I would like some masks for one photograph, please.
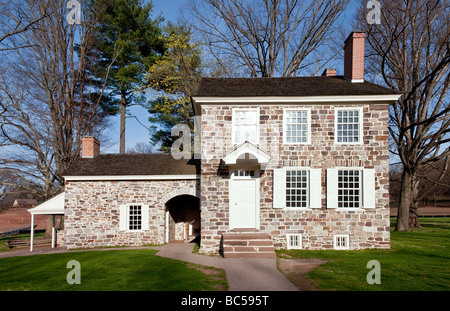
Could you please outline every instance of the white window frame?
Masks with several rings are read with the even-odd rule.
[[[327,192],[327,209],[333,208],[335,209],[347,211],[368,209],[376,207],[375,178],[375,169],[371,168],[357,167],[336,167],[327,169],[326,173],[327,187],[326,194]],[[356,170],[360,171],[360,207],[357,208],[341,207],[338,206],[338,174],[339,170]]]
[[[121,231],[134,232],[136,232],[145,231],[149,229],[149,206],[142,203],[128,203],[120,206],[120,222],[119,226]],[[132,206],[140,206],[141,208],[141,229],[130,229],[130,207]]]
[[[284,208],[288,210],[307,210],[315,208],[321,208],[321,193],[322,189],[321,184],[321,169],[314,169],[310,167],[284,167],[279,169],[274,169],[273,192],[273,208]],[[308,175],[307,182],[307,207],[287,207],[286,200],[286,172],[294,170],[306,170]],[[314,171],[314,174],[311,173]]]
[[[335,125],[334,132],[335,144],[342,145],[362,145],[363,143],[363,107],[357,106],[359,107],[336,107],[335,110]],[[340,111],[358,111],[359,116],[358,125],[358,142],[339,142],[338,139],[338,112]]]
[[[235,145],[239,145],[245,142],[236,142],[236,131],[237,133],[236,124],[236,112],[247,111],[252,111],[256,112],[256,142],[249,142],[258,146],[260,139],[260,111],[259,107],[255,107],[257,108],[233,108],[232,111],[232,144]]]
[[[339,235],[334,235],[333,242],[333,248],[336,250],[348,250],[349,248],[350,241],[349,240],[349,235],[341,234]],[[344,239],[345,243],[345,245],[339,245],[339,239]]]
[[[306,209],[310,208],[310,192],[311,188],[310,183],[310,169],[308,168],[300,167],[298,168],[285,168],[285,176],[287,179],[287,172],[294,171],[306,171],[306,177],[307,179],[306,184],[307,182],[306,189],[306,206],[297,207],[287,206],[288,201],[287,200],[287,192],[285,195],[285,199],[286,209],[296,209],[294,210],[302,209]],[[286,189],[285,193],[288,190],[287,185],[288,182],[285,179],[285,185]],[[300,189],[304,190],[301,188],[293,188],[296,189]],[[292,183],[292,179],[290,182]]]
[[[301,249],[303,248],[302,243],[302,234],[286,234],[287,244],[287,248],[288,250],[293,249]],[[291,239],[292,237],[296,237],[298,242],[298,245],[292,245],[291,243]]]
[[[311,144],[311,108],[283,108],[283,144],[290,145],[307,145]],[[307,138],[306,142],[287,142],[287,112],[290,111],[302,111],[307,113]]]
[[[338,179],[337,192],[338,190],[338,199],[337,203],[339,209],[346,209],[344,210],[351,209],[361,209],[363,205],[363,178],[364,171],[362,168],[358,167],[356,168],[339,168],[337,169]],[[355,171],[359,172],[359,187],[357,188],[345,188],[342,190],[358,190],[359,192],[358,207],[339,207],[339,189],[340,191],[339,184],[339,171]]]

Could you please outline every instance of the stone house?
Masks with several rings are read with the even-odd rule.
[[[201,158],[176,160],[171,154],[100,154],[99,141],[89,136],[83,140],[83,156],[65,172],[65,213],[64,232],[58,239],[68,248],[128,245],[163,244],[172,241],[200,238],[200,253],[221,253],[225,256],[274,256],[273,248],[337,249],[390,248],[389,219],[389,162],[388,139],[389,105],[401,96],[392,90],[364,81],[364,32],[351,32],[344,45],[344,76],[338,76],[335,69],[328,69],[319,77],[202,79],[198,92],[192,99],[195,116],[200,120]]]

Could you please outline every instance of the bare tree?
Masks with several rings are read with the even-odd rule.
[[[320,48],[326,46],[336,29],[336,21],[348,4],[349,0],[336,0],[332,1],[270,0],[253,1],[249,0],[207,0],[203,1],[189,0],[189,20],[193,23],[193,28],[201,34],[201,40],[212,56],[229,76],[235,75],[234,68],[229,68],[229,61],[233,60],[235,67],[254,77],[295,76],[303,70],[313,68],[317,72],[332,56],[319,53]]]
[[[362,1],[359,17],[359,27],[366,30],[369,53],[367,67],[375,79],[380,80],[389,87],[400,91],[404,94],[391,108],[390,133],[396,147],[390,151],[401,160],[403,167],[401,182],[401,192],[396,231],[407,231],[412,227],[419,227],[417,208],[420,199],[419,186],[424,166],[433,165],[450,154],[449,144],[450,140],[450,108],[448,91],[450,79],[450,55],[449,40],[450,36],[449,1],[428,0],[415,1],[407,0],[384,1],[381,10],[381,23],[369,25],[366,20],[366,1]]]
[[[43,11],[41,9],[42,15],[34,17],[30,19],[28,14],[26,14],[26,6],[17,5],[17,2],[11,1],[1,0],[0,3],[0,51],[14,50],[21,47],[14,46],[12,47],[4,44],[12,37],[36,28],[37,23],[54,13],[47,4],[45,5]]]
[[[83,9],[83,19],[80,24],[69,24],[66,19],[68,12],[65,2],[57,0],[28,0],[13,2],[22,10],[12,10],[10,16],[14,19],[14,23],[19,24],[23,20],[35,21],[30,28],[7,38],[9,46],[13,48],[8,57],[4,59],[0,73],[0,141],[1,150],[0,155],[1,172],[20,180],[19,188],[28,193],[32,193],[36,198],[45,199],[55,194],[64,183],[61,173],[80,155],[82,135],[97,135],[101,129],[104,119],[100,109],[104,88],[99,92],[98,87],[103,81],[89,81],[86,75],[87,54],[92,53],[90,45],[95,18],[95,11],[86,5]]]

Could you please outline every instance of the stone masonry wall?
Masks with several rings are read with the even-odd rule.
[[[323,104],[303,105],[286,105],[262,104],[259,109],[260,118],[259,127],[260,139],[258,147],[271,155],[272,159],[265,170],[261,172],[260,185],[260,231],[271,234],[275,247],[286,248],[286,234],[297,233],[302,234],[303,248],[310,249],[326,249],[333,248],[333,234],[349,234],[350,249],[369,248],[390,248],[389,217],[389,192],[388,105],[381,104],[339,105]],[[202,105],[202,155],[201,178],[202,236],[200,252],[211,253],[218,251],[222,233],[229,232],[229,203],[228,196],[229,172],[220,165],[220,161],[237,146],[231,145],[232,131],[232,108],[253,108],[258,106],[238,105],[222,105]],[[291,210],[287,209],[273,209],[272,204],[273,169],[285,166],[299,166],[322,169],[322,205],[320,209]],[[357,209],[351,210],[326,208],[326,169],[336,167],[362,167],[375,169],[376,209]],[[336,145],[334,139],[335,107],[354,107],[363,107],[363,145]],[[285,145],[282,138],[283,124],[283,108],[304,108],[311,109],[311,144],[303,145]]]
[[[68,248],[86,248],[116,246],[136,246],[148,244],[163,244],[165,240],[165,226],[166,208],[165,203],[174,196],[184,194],[196,195],[199,185],[197,180],[160,180],[156,181],[82,181],[78,182],[72,181],[65,184],[65,199],[64,246]],[[119,231],[120,215],[120,204],[137,203],[149,205],[149,230],[135,231]]]

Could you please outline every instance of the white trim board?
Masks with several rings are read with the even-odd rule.
[[[193,97],[194,102],[199,104],[204,103],[253,103],[257,104],[274,102],[279,103],[312,103],[335,102],[343,102],[347,103],[352,102],[385,102],[396,101],[402,95],[396,94],[388,94],[386,95],[355,95],[333,96],[297,96],[293,97],[285,96],[268,96],[246,97]]]
[[[66,181],[99,181],[122,180],[199,180],[201,176],[194,174],[186,174],[182,175],[112,175],[90,176],[64,176]]]

